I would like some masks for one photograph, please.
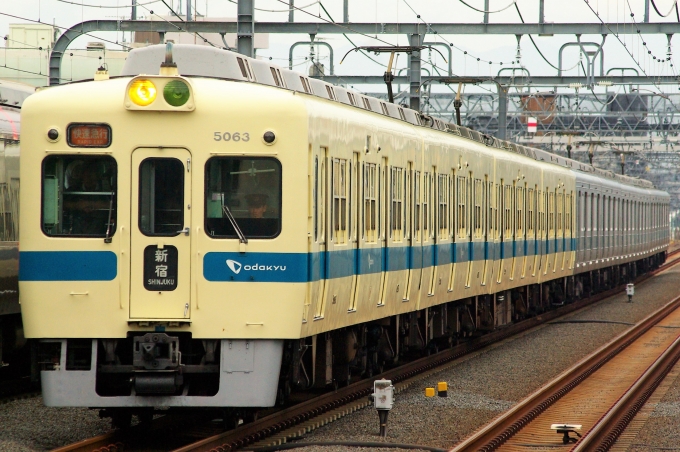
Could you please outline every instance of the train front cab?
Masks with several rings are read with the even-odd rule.
[[[284,339],[298,336],[307,275],[304,248],[306,218],[294,214],[295,197],[305,189],[304,180],[294,175],[295,149],[306,149],[305,140],[297,140],[296,130],[305,131],[304,112],[288,92],[272,90],[274,95],[259,99],[261,87],[207,79],[190,80],[198,107],[190,112],[131,111],[121,107],[129,79],[57,87],[39,94],[26,105],[27,154],[21,169],[26,184],[22,197],[21,297],[27,336],[40,340],[40,364],[45,405],[56,406],[121,407],[186,406],[247,407],[272,406],[275,401]],[[215,139],[213,131],[224,127],[224,105],[230,102],[253,105],[227,121],[233,127],[231,143]],[[95,148],[72,139],[87,129],[112,138]],[[47,105],[62,105],[60,121],[43,114]],[[94,186],[84,183],[88,171],[98,174]],[[251,139],[233,140],[234,131],[250,134]],[[266,131],[277,133],[273,145],[263,139]],[[61,133],[55,141],[46,134],[54,128]],[[85,107],[77,102],[90,98],[99,100]],[[140,137],[158,146],[138,146]],[[188,136],[184,130],[201,131]]]

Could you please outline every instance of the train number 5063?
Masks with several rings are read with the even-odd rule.
[[[242,141],[246,142],[250,140],[249,133],[232,132],[234,133],[226,132],[214,132],[214,141],[236,141],[234,142]]]

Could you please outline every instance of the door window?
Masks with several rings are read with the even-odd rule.
[[[140,166],[139,185],[139,227],[141,232],[148,236],[177,236],[184,227],[184,214],[183,210],[184,198],[184,165],[180,160],[172,158],[150,158],[144,160]]]

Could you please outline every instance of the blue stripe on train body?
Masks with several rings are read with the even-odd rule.
[[[111,281],[117,277],[117,255],[110,251],[20,251],[19,256],[19,281]]]
[[[247,282],[305,282],[379,273],[385,271],[399,271],[468,262],[527,256],[544,253],[548,248],[554,251],[556,240],[507,241],[502,243],[486,242],[460,242],[420,246],[394,246],[387,248],[379,247],[308,253],[263,253],[209,252],[205,254],[203,263],[205,280],[216,282],[224,281]],[[117,277],[117,255],[109,251],[21,251],[20,256],[19,280],[24,281],[111,281]],[[564,249],[576,249],[578,239],[557,240],[565,243]]]

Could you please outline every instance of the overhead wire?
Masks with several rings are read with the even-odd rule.
[[[652,3],[653,8],[659,16],[663,17],[667,17],[672,13],[675,8],[677,12],[677,0],[674,0],[674,1],[669,10],[665,15],[660,12],[655,3],[654,0],[651,0],[651,5]]]
[[[283,13],[293,11],[297,8],[301,8],[301,9],[309,7],[320,3],[320,1],[318,0],[303,6],[297,7],[290,7],[286,9],[276,10],[265,9],[259,8],[254,8],[254,10],[259,11],[266,12],[270,12],[274,13],[283,12]],[[238,2],[234,0],[228,0],[229,2],[234,4],[238,4]]]
[[[113,6],[97,5],[93,5],[75,2],[64,0],[55,0],[58,2],[69,4],[77,6],[94,8],[107,9],[122,9],[131,8],[133,5]],[[141,6],[148,5],[160,2],[162,0],[153,0],[143,4],[137,3],[136,6]]]
[[[437,35],[451,47],[474,59],[475,59],[479,62],[482,62],[492,64],[500,64],[498,63],[494,63],[488,60],[486,60],[468,53],[468,51],[462,49],[452,43],[445,38],[436,31],[429,23],[422,18],[408,2],[407,0],[402,0],[407,6],[417,17],[428,29],[433,31],[433,34]],[[504,65],[501,61],[500,66]]]
[[[174,23],[169,21],[156,13],[145,6],[140,5],[145,9],[151,14],[156,16],[165,22],[172,25],[180,31],[188,33],[192,33],[201,38],[206,43],[212,47],[219,48],[216,46],[206,38],[197,32],[190,32]],[[187,21],[181,17],[178,13],[176,13],[172,7],[167,4],[165,0],[159,0],[167,7],[171,14],[178,18],[182,23],[187,24]]]
[[[504,7],[500,9],[491,11],[482,10],[474,7],[470,5],[463,0],[459,0],[460,2],[461,3],[473,10],[483,13],[496,13],[501,12],[509,8],[517,3],[517,0],[513,0],[511,3]]]
[[[531,34],[528,34],[529,37],[534,47],[544,61],[554,69],[559,70],[559,68],[554,65],[549,61],[546,58],[538,47]],[[517,4],[516,5],[516,1],[514,5],[522,23],[524,24],[525,22]]]
[[[663,91],[661,89],[654,79],[654,77],[647,74],[647,72],[633,55],[626,45],[621,40],[618,33],[615,33],[608,24],[606,24],[599,14],[593,8],[587,0],[583,0],[592,12],[598,19],[617,39],[622,45],[631,58],[640,69],[650,80],[655,87],[661,92]],[[670,104],[674,107],[676,111],[680,112],[680,109],[668,98]],[[630,13],[631,17],[635,17],[633,13]],[[643,44],[647,45],[643,40]],[[639,33],[639,28],[637,28],[637,29]],[[671,67],[673,66],[671,62]],[[638,24],[634,22],[636,25]]]

